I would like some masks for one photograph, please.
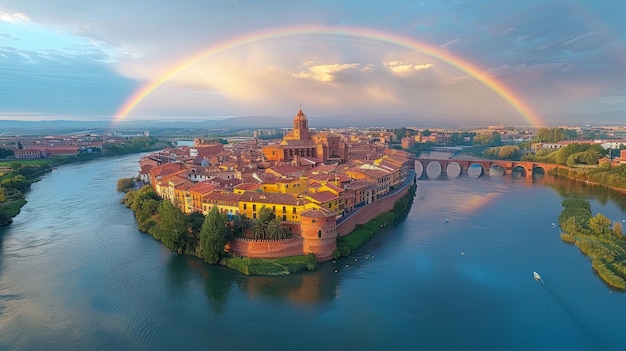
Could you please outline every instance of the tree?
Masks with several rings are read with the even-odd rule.
[[[607,234],[612,230],[610,230],[611,224],[611,220],[599,213],[596,216],[589,219],[588,224],[589,228],[593,231],[591,232],[596,235]]]
[[[215,205],[206,216],[200,232],[200,243],[202,251],[202,256],[207,263],[213,264],[218,263],[224,251],[224,248],[227,243],[227,240],[225,236],[226,232],[226,227],[222,217]]]
[[[133,189],[134,185],[134,181],[133,178],[119,178],[117,184],[117,191],[120,192],[128,192],[129,190]]]
[[[267,223],[275,218],[275,214],[274,214],[273,210],[268,207],[262,207],[259,211],[258,216],[258,220],[264,223]]]
[[[162,201],[158,208],[158,212],[160,219],[157,225],[151,228],[151,233],[156,239],[161,240],[166,247],[179,253],[183,253],[183,247],[184,237],[187,231],[185,216],[179,208],[175,206],[169,201]]]
[[[622,228],[623,230],[622,224],[619,222],[614,222],[613,227],[613,233],[616,237],[621,238],[623,237]]]
[[[511,160],[518,159],[520,155],[520,150],[518,146],[505,145],[500,148],[498,155],[498,159],[509,160]]]

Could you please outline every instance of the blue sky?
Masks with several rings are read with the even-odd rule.
[[[531,0],[527,1],[478,0],[474,1],[355,1],[327,0],[308,1],[184,0],[174,1],[0,0],[0,119],[40,120],[49,119],[110,120],[134,91],[168,71],[186,57],[236,38],[275,28],[308,25],[366,28],[426,43],[474,65],[509,88],[548,125],[588,122],[624,123],[626,116],[626,1]],[[408,125],[419,125],[421,121],[444,120],[449,122],[521,125],[529,122],[467,73],[423,53],[375,40],[328,35],[264,40],[215,54],[190,66],[164,83],[131,112],[127,119],[203,120],[227,116],[292,116],[301,102],[307,115],[361,115],[374,121],[388,115],[405,115]]]

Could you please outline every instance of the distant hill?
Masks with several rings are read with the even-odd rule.
[[[97,121],[54,120],[30,121],[0,120],[0,135],[48,135],[92,132],[94,133],[117,132],[125,134],[132,133],[140,133],[147,130],[153,135],[179,133],[193,133],[198,134],[199,131],[256,129],[267,128],[292,128],[293,116],[242,116],[221,119],[188,121],[183,121],[172,118],[165,120],[135,120],[131,119],[114,124],[110,121],[101,120]],[[328,115],[322,116],[308,115],[310,128],[322,129],[327,128],[340,128],[355,127],[359,128],[374,127],[396,128],[401,127],[436,128],[471,128],[482,127],[501,122],[494,122],[494,118],[471,122],[461,119],[456,116],[416,116],[388,114],[390,115]],[[542,120],[556,125],[577,124],[589,124],[591,120],[594,125],[624,125],[626,113],[621,111],[611,111],[592,115],[588,114],[578,114],[541,116]],[[520,125],[526,122],[520,118]]]

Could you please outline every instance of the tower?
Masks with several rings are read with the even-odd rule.
[[[321,207],[320,208],[307,210],[301,213],[301,220],[300,227],[303,240],[303,254],[313,253],[319,262],[327,261],[333,257],[333,253],[337,248],[336,213],[325,208]]]
[[[297,114],[294,118],[294,129],[293,136],[294,134],[294,139],[299,140],[308,140],[309,138],[308,120],[306,116],[300,108]]]

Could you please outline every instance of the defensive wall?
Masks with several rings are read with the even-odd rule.
[[[267,240],[235,237],[227,246],[227,250],[235,255],[254,258],[275,258],[307,254],[311,253],[315,254],[318,261],[326,261],[332,258],[337,247],[336,236],[345,236],[354,230],[358,224],[364,224],[379,215],[393,210],[396,201],[407,194],[409,189],[413,183],[412,177],[401,188],[390,194],[356,210],[345,218],[337,226],[335,216],[314,215],[310,216],[303,216],[303,222],[299,225],[291,225],[291,231],[296,237],[279,240]]]
[[[243,238],[236,237],[229,242],[230,246],[230,252],[236,255],[241,256],[255,258],[274,258],[301,255],[303,254],[303,239],[300,237],[278,240],[267,240]]]
[[[379,215],[393,210],[395,202],[402,197],[406,195],[410,187],[413,182],[409,182],[395,193],[379,199],[359,209],[341,222],[337,227],[337,234],[340,236],[345,236],[352,232],[358,224],[364,224]]]

